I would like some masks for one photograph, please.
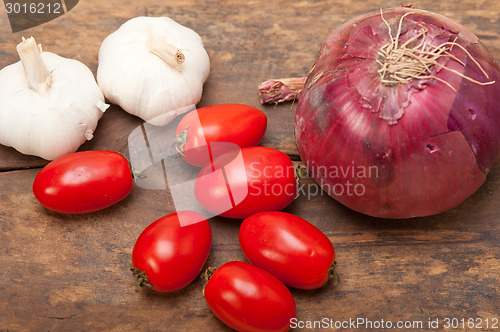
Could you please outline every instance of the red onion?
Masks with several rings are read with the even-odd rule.
[[[446,17],[426,11],[407,8],[396,8],[367,14],[347,22],[334,31],[325,41],[300,93],[295,117],[295,137],[299,154],[317,183],[331,196],[348,207],[371,216],[389,218],[406,218],[436,214],[459,205],[480,187],[497,158],[500,148],[500,67],[477,37],[464,27]],[[269,94],[261,91],[265,102]]]

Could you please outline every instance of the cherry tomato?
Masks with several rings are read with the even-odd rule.
[[[178,126],[176,132],[176,147],[183,157],[185,161],[192,165],[201,167],[211,161],[211,155],[218,155],[222,154],[223,150],[227,145],[221,144],[213,145],[209,143],[222,142],[232,143],[240,147],[255,146],[259,144],[265,133],[267,125],[267,118],[265,114],[256,108],[247,105],[237,104],[221,104],[200,108],[188,113],[183,117]]]
[[[211,310],[220,320],[233,329],[240,331],[290,331],[291,320],[296,317],[296,306],[293,296],[285,285],[270,273],[248,263],[236,261],[231,261],[218,268],[211,277],[205,287],[204,294],[207,303]]]
[[[139,236],[132,251],[132,270],[137,279],[137,286],[145,286],[159,292],[172,292],[182,289],[192,282],[200,273],[208,257],[211,248],[212,234],[210,225],[203,215],[193,211],[179,211],[167,215],[150,224]]]
[[[230,218],[244,218],[261,211],[282,210],[294,200],[297,190],[296,181],[293,164],[289,157],[283,152],[266,147],[258,147],[247,147],[218,156],[213,161],[202,168],[195,182],[195,195],[200,204],[211,213]]]
[[[335,260],[335,252],[332,244],[328,237],[312,224],[300,217],[285,212],[269,211],[255,214],[247,218],[242,222],[239,233],[240,245],[245,256],[251,263],[271,273],[288,286],[303,289],[315,289],[324,285],[329,279],[329,272]]]
[[[35,178],[33,185],[33,192],[36,198],[44,207],[57,212],[71,214],[79,214],[97,211],[112,206],[126,197],[132,190],[133,181],[128,162],[122,155],[116,152],[100,150],[101,151],[89,151],[73,153],[54,160],[44,167]]]

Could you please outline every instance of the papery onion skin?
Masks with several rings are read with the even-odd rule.
[[[497,101],[500,91],[500,67],[478,38],[464,27],[446,17],[426,11],[406,8],[397,8],[365,14],[342,25],[327,38],[308,77],[298,103],[295,121],[295,137],[300,156],[319,185],[332,197],[348,207],[365,214],[383,218],[406,218],[438,214],[459,205],[480,187],[497,158],[500,148],[500,105]],[[427,40],[436,46],[445,41],[455,42],[466,48],[470,57],[458,47],[452,47],[451,53],[464,62],[465,66],[450,57],[440,59],[440,63],[460,74],[433,66],[431,74],[451,84],[456,91],[437,79],[425,79],[389,86],[382,84],[377,63],[380,47],[390,41],[387,27],[380,15],[389,22],[394,38],[402,14],[413,12],[402,20],[401,42],[416,34],[421,25],[427,27]],[[481,85],[470,81],[458,74],[483,82],[498,82],[493,84]],[[485,76],[471,58],[477,60],[489,77]]]

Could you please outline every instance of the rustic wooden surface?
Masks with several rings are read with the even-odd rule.
[[[0,152],[0,331],[205,331],[228,330],[210,311],[203,298],[203,280],[196,280],[184,290],[166,295],[143,290],[135,293],[133,275],[128,271],[131,251],[137,237],[149,223],[174,210],[170,197],[163,190],[146,190],[136,186],[129,197],[115,206],[100,212],[79,216],[66,216],[48,211],[37,203],[31,190],[33,180],[45,161],[2,146]],[[312,222],[328,235],[337,250],[338,271],[343,281],[339,287],[328,286],[316,291],[292,291],[297,303],[299,320],[308,321],[326,318],[340,321],[363,318],[373,321],[420,321],[426,324],[431,319],[458,318],[499,319],[500,264],[498,220],[500,216],[500,169],[498,162],[479,191],[458,207],[436,216],[403,221],[374,219],[349,210],[323,194],[310,198],[302,196],[286,209]],[[11,33],[5,10],[0,13],[0,68],[17,61],[15,46],[23,36],[33,35],[48,50],[67,57],[79,59],[96,72],[98,48],[102,40],[122,23],[136,15],[167,16],[197,31],[202,37],[211,59],[211,71],[200,106],[232,102],[244,103],[260,108],[269,116],[269,124],[263,145],[280,149],[298,160],[293,138],[293,105],[260,106],[256,90],[258,82],[270,78],[304,75],[312,64],[322,42],[334,28],[353,16],[384,7],[400,6],[400,1],[321,0],[287,1],[186,0],[166,1],[82,0],[72,11],[56,20],[23,32]],[[463,24],[476,33],[496,58],[500,60],[500,2],[496,0],[472,0],[450,1],[416,0],[412,6],[441,13]],[[114,105],[103,117],[92,141],[85,144],[81,149],[112,149],[128,155],[127,136],[142,122]],[[213,217],[213,247],[206,265],[217,266],[229,260],[244,260],[237,239],[239,222]]]

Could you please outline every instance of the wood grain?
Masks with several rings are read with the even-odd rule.
[[[196,280],[185,289],[173,294],[159,294],[145,290],[134,292],[134,281],[128,269],[133,245],[140,232],[153,221],[175,209],[168,191],[144,189],[137,185],[125,200],[107,210],[80,216],[68,216],[50,212],[39,205],[33,196],[31,186],[38,171],[48,161],[22,155],[11,148],[0,146],[0,313],[0,331],[194,331],[198,330],[219,331],[229,330],[211,313],[203,298],[203,279]],[[316,189],[312,182],[308,182],[302,195],[285,210],[305,218],[325,232],[335,245],[341,284],[337,288],[330,284],[316,291],[292,290],[298,309],[298,319],[308,322],[325,318],[341,321],[363,317],[372,321],[411,321],[427,323],[429,319],[460,318],[499,319],[500,262],[498,221],[500,217],[500,168],[497,162],[485,183],[472,197],[456,208],[435,216],[404,221],[375,219],[351,211]],[[400,5],[397,1],[342,1],[338,0],[300,1],[204,1],[182,0],[163,2],[149,1],[82,1],[69,13],[53,21],[27,31],[12,34],[4,10],[0,15],[0,68],[18,60],[14,47],[22,37],[32,35],[49,51],[84,62],[96,74],[98,48],[103,39],[128,19],[139,15],[168,16],[198,32],[202,37],[211,59],[211,71],[199,106],[233,102],[248,104],[263,110],[269,118],[269,125],[262,145],[277,148],[298,159],[293,137],[294,104],[261,106],[256,90],[258,83],[270,78],[304,75],[312,64],[322,42],[333,29],[354,16],[368,11]],[[458,2],[421,0],[413,2],[414,7],[441,13],[463,24],[476,33],[496,58],[500,60],[500,3],[496,0],[467,0]],[[129,156],[128,137],[143,122],[113,105],[101,120],[93,140],[83,145],[80,150],[111,149]],[[206,266],[218,266],[230,260],[244,260],[238,241],[239,222],[216,217],[210,220],[213,230],[213,247]]]

